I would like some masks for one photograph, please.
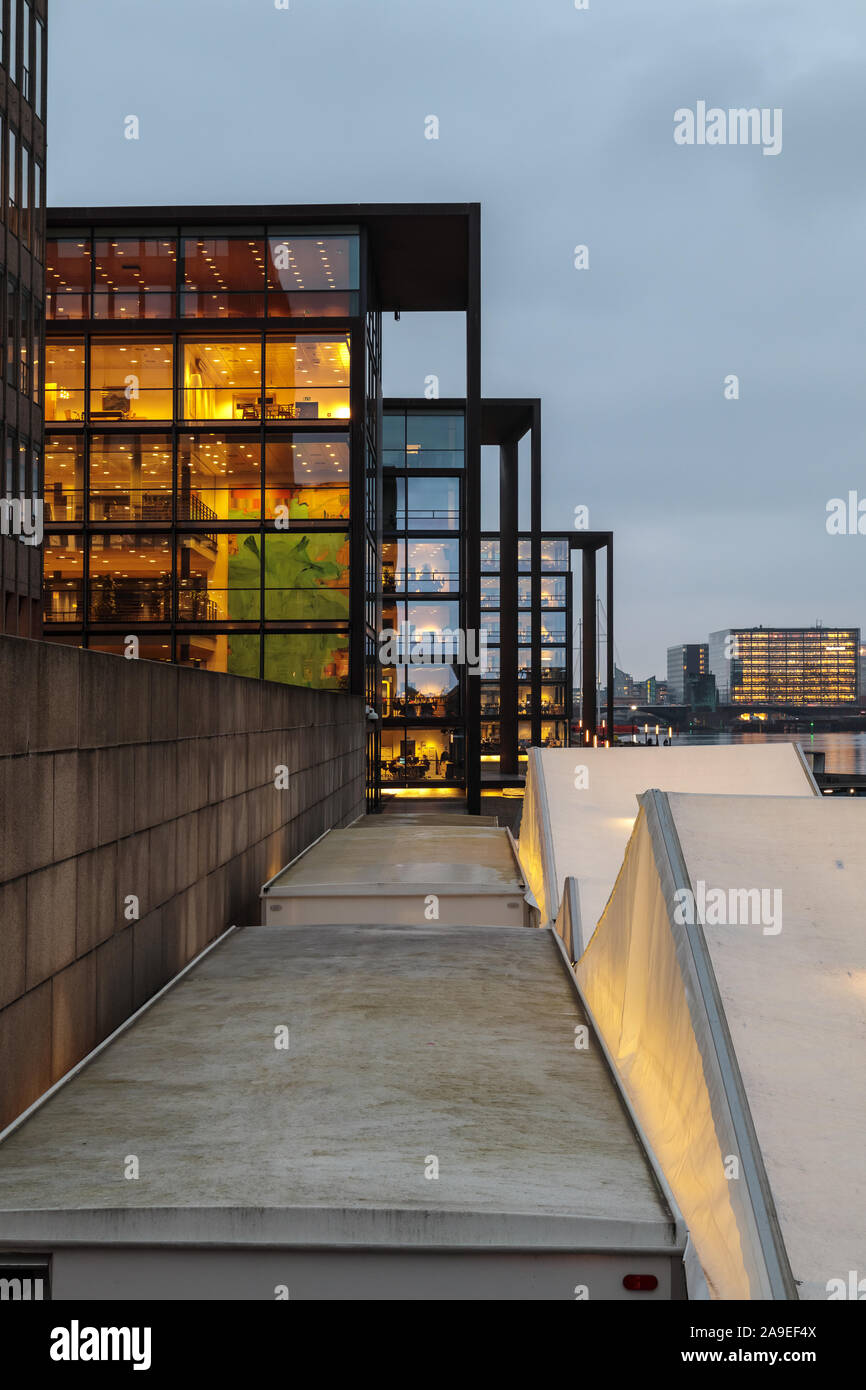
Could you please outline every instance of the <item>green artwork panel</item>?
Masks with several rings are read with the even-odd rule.
[[[260,621],[260,593],[261,569],[260,536],[253,534],[226,537],[229,546],[228,565],[228,589],[227,602],[229,618],[233,621]]]
[[[258,635],[248,634],[230,634],[228,640],[227,670],[230,674],[258,679],[260,672],[260,639]]]
[[[276,634],[265,638],[265,679],[288,684],[320,689],[346,689],[348,685],[348,649],[346,635],[300,633],[296,634]]]
[[[348,574],[349,541],[345,532],[316,532],[305,534],[267,535],[265,546],[265,617],[269,620],[347,620],[349,615]]]

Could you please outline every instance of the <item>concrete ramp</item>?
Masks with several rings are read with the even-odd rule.
[[[616,879],[637,812],[637,796],[649,788],[707,794],[815,797],[820,794],[799,747],[793,743],[710,746],[531,749],[520,837],[520,857],[544,923],[555,923],[566,877],[576,878],[579,920],[575,925],[575,952],[579,955],[599,920]]]
[[[712,1296],[725,1299],[823,1299],[840,1296],[866,1269],[866,1114],[863,1073],[866,1032],[866,935],[863,924],[866,803],[799,797],[697,796],[652,790],[641,795],[639,812],[613,893],[576,971],[583,997],[690,1230]]]

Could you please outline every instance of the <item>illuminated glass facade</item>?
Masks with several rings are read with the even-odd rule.
[[[366,667],[375,634],[375,579],[369,612],[351,577],[356,564],[363,585],[377,547],[375,485],[378,458],[379,314],[363,310],[361,232],[350,226],[145,224],[51,226],[47,250],[46,426],[44,603],[46,637],[105,651],[124,651],[134,636],[139,656],[323,689],[368,690]]]
[[[856,704],[859,692],[858,656],[860,636],[859,629],[836,629],[820,627],[793,629],[726,629],[709,634],[709,667],[716,680],[720,702],[737,705],[831,706]]]
[[[380,764],[382,788],[439,784],[463,788],[466,778],[466,682],[469,678],[456,641],[450,636],[465,628],[465,534],[463,496],[465,466],[465,419],[462,410],[393,410],[386,407],[383,417],[382,594],[382,634],[395,633],[392,647],[395,661],[380,666],[382,727]]]
[[[3,384],[1,393],[0,490],[4,502],[0,540],[0,632],[27,637],[40,636],[40,596],[42,559],[38,543],[42,469],[43,411],[42,403],[44,311],[46,30],[46,0],[0,0],[0,170],[0,312]]]

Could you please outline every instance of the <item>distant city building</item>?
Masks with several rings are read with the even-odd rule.
[[[859,645],[859,695],[862,702],[866,695],[866,644]]]
[[[686,677],[684,688],[684,697],[682,702],[691,709],[716,709],[718,702],[718,693],[714,676],[708,672],[703,674],[691,674]]]
[[[711,633],[709,639],[709,670],[715,678],[721,703],[759,705],[830,706],[855,703],[858,696],[858,657],[860,646],[860,630],[823,627],[782,629],[757,627],[749,629],[725,629]]]
[[[697,678],[706,675],[708,671],[708,644],[678,644],[667,649],[667,683],[670,703],[686,703],[686,682],[689,677]]]

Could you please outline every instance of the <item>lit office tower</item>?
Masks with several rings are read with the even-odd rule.
[[[0,291],[5,299],[0,316],[3,325],[2,452],[0,459],[2,503],[0,555],[0,632],[27,637],[39,636],[42,559],[39,546],[43,424],[41,378],[44,307],[44,268],[45,104],[46,82],[45,0],[0,0],[0,62],[3,78],[0,88],[0,202],[2,206],[2,243],[0,247]]]
[[[690,678],[695,680],[706,675],[708,670],[708,644],[680,644],[667,648],[667,682],[669,702],[679,704],[684,703]]]
[[[709,665],[716,682],[721,702],[740,705],[766,705],[821,706],[852,705],[858,698],[858,655],[860,640],[860,630],[823,627],[783,629],[770,628],[727,629],[711,633],[709,640]]]

